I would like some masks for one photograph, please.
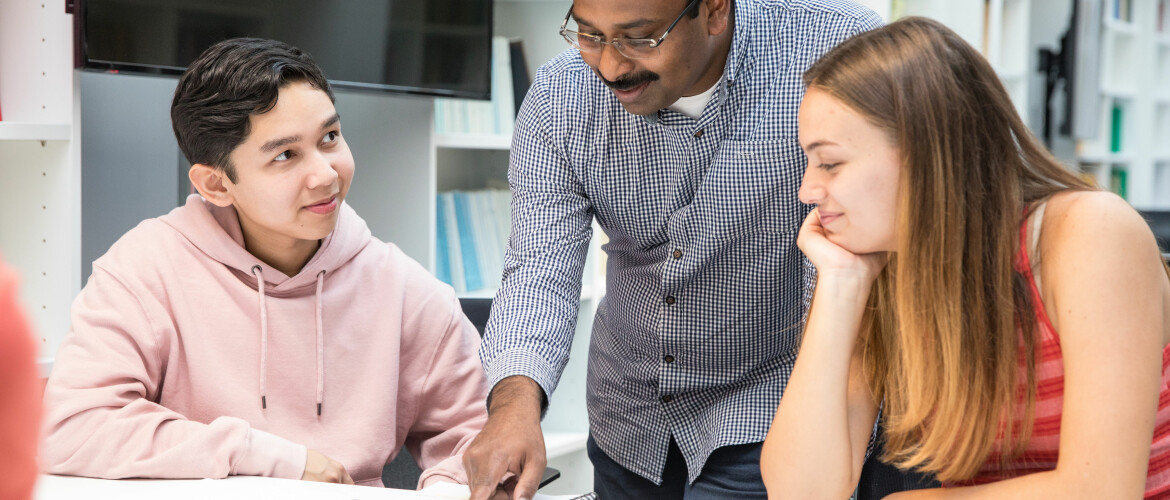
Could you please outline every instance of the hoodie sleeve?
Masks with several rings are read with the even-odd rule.
[[[205,424],[191,420],[157,403],[166,374],[170,346],[169,321],[152,320],[151,310],[157,310],[155,318],[164,316],[160,304],[144,303],[132,288],[95,264],[94,273],[73,305],[71,330],[58,351],[45,394],[45,439],[42,454],[46,472],[104,478],[222,478],[229,475],[252,475],[299,479],[304,471],[306,447],[251,427],[246,420],[223,416]]]
[[[416,336],[416,342],[428,337],[436,340],[425,344],[434,346],[429,363],[413,365],[425,368],[425,373],[402,373],[404,385],[415,379],[421,382],[420,391],[415,396],[417,413],[407,433],[405,445],[423,470],[419,480],[419,488],[443,481],[467,484],[468,480],[462,462],[462,454],[487,421],[486,405],[487,383],[476,354],[479,346],[479,333],[463,314],[458,301],[447,286],[444,293],[435,293],[422,314],[434,320],[428,321],[420,317],[416,327],[404,330],[404,336]]]

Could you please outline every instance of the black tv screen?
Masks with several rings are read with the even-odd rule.
[[[308,51],[336,86],[483,99],[490,98],[490,73],[492,0],[76,0],[75,11],[78,66],[97,69],[172,74],[180,74],[203,50],[218,41],[235,37],[259,37],[279,40]]]

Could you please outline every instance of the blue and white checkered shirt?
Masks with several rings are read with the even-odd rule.
[[[802,72],[823,53],[850,36],[882,24],[876,13],[850,3],[832,0],[736,0],[733,41],[723,78],[698,120],[668,109],[646,118],[629,114],[572,48],[540,68],[518,115],[511,152],[512,232],[506,249],[503,285],[497,294],[480,355],[492,385],[511,375],[528,375],[551,396],[567,361],[578,312],[581,281],[593,217],[609,236],[606,293],[598,308],[591,339],[587,393],[591,432],[600,448],[625,468],[659,483],[672,435],[686,459],[690,481],[696,479],[713,449],[763,440],[798,352],[805,270],[794,237],[809,208],[798,202],[797,193],[806,159],[797,141],[797,111],[803,95]]]

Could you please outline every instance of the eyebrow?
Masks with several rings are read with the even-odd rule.
[[[299,135],[295,135],[293,136],[288,136],[268,141],[261,146],[260,150],[264,153],[269,153],[284,146],[300,141],[303,138]],[[322,129],[327,128],[341,121],[339,113],[335,113],[330,118],[324,121],[321,127]]]
[[[825,140],[820,140],[812,143],[805,147],[805,151],[810,152],[822,146],[840,146],[836,143],[831,141]]]
[[[615,25],[615,28],[619,30],[625,30],[643,27],[645,26],[654,24],[655,20],[653,20],[643,18],[632,21]],[[580,25],[584,25],[590,27],[596,27],[594,24],[587,20],[582,19],[574,12],[571,17]]]

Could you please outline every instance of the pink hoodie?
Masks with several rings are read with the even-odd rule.
[[[357,484],[381,485],[381,470],[405,444],[424,470],[419,486],[439,480],[467,483],[460,456],[486,421],[486,382],[476,355],[480,337],[461,311],[453,291],[392,245],[373,238],[363,220],[345,204],[337,226],[297,276],[288,277],[246,252],[235,209],[219,208],[192,194],[185,205],[160,218],[146,220],[115,243],[94,265],[92,276],[73,305],[71,330],[58,351],[46,392],[44,460],[47,472],[107,478],[220,478],[235,474],[300,479],[308,446],[342,463]]]

